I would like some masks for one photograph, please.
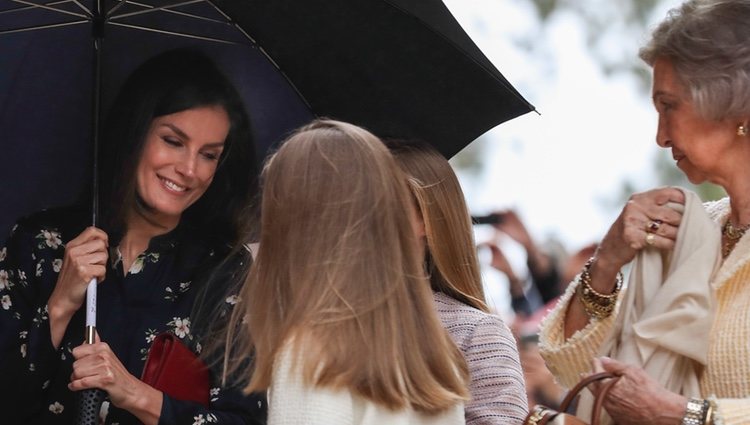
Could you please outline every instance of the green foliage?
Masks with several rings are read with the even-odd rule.
[[[536,9],[538,18],[542,21],[545,21],[558,9],[560,1],[556,0],[533,0],[532,2]]]

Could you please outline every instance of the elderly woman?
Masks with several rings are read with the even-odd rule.
[[[708,181],[723,186],[729,197],[705,206],[709,216],[721,227],[721,266],[711,283],[717,303],[710,334],[696,336],[694,343],[707,346],[707,363],[699,372],[700,397],[691,399],[667,390],[640,368],[607,358],[594,359],[594,369],[614,372],[622,376],[605,401],[604,407],[617,424],[747,424],[750,411],[750,318],[747,307],[750,303],[750,239],[744,235],[750,225],[750,141],[749,133],[750,111],[750,0],[689,0],[671,12],[655,30],[650,41],[640,52],[640,57],[653,68],[653,101],[660,117],[656,138],[659,146],[670,150],[677,165],[694,184]],[[683,216],[666,204],[686,202],[684,192],[673,188],[664,188],[633,195],[602,241],[599,249],[575,280],[544,324],[541,334],[543,354],[550,368],[566,386],[571,386],[584,373],[591,372],[591,363],[615,320],[615,307],[621,282],[620,269],[631,261],[643,249],[650,246],[666,251],[675,247],[677,231]],[[591,296],[605,302],[599,311],[591,311]]]

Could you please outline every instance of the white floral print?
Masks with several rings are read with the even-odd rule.
[[[173,332],[180,338],[184,338],[190,335],[190,318],[181,318],[175,317],[167,324],[173,326]]]
[[[56,376],[51,380],[38,374],[47,368],[35,368],[40,341],[36,334],[49,328],[50,314],[43,298],[34,303],[21,303],[13,291],[22,288],[24,278],[30,287],[53,288],[58,275],[62,272],[64,250],[70,237],[66,223],[61,227],[29,228],[16,234],[24,239],[13,240],[7,251],[0,246],[0,316],[3,320],[23,323],[24,331],[15,327],[4,328],[1,321],[0,326],[13,345],[8,347],[23,364],[18,374],[34,375],[40,378],[33,390],[47,393],[40,409],[52,422],[60,423],[69,415],[74,415],[76,407],[61,395],[67,393],[67,379]],[[139,357],[138,350],[152,346],[157,336],[164,332],[172,333],[198,354],[203,351],[190,314],[198,286],[192,287],[192,277],[210,264],[204,262],[208,249],[202,245],[203,239],[193,241],[186,232],[185,250],[173,251],[161,240],[155,241],[139,259],[130,273],[139,272],[133,276],[123,273],[122,262],[117,267],[117,283],[138,285],[154,283],[150,300],[158,306],[145,312],[137,325],[128,329],[128,337],[135,343],[128,346],[128,356],[135,360]],[[191,425],[190,418],[201,425],[216,425],[225,421],[221,414],[197,408],[186,411],[185,425]],[[80,342],[65,339],[58,351],[53,354],[54,360],[67,368],[75,361],[69,350]],[[114,425],[121,411],[108,399],[98,410],[99,423]],[[227,397],[234,404],[234,397],[241,397],[233,391],[215,388],[208,397],[213,405]],[[223,303],[219,295],[217,309],[229,312],[240,298],[234,295]],[[174,302],[163,299],[167,286],[177,298]],[[16,262],[15,246],[25,248],[21,262]],[[242,407],[243,411],[255,411],[255,400]],[[226,293],[223,286],[220,292],[226,298],[235,292]],[[114,269],[110,259],[107,265],[108,274]],[[174,233],[182,238],[183,233]],[[150,251],[154,247],[158,252]]]
[[[58,402],[54,402],[54,403],[49,405],[49,411],[53,413],[54,414],[60,414],[64,411],[64,406]]]
[[[175,294],[171,287],[166,287],[165,290],[166,294],[164,297],[164,299],[172,301],[176,300],[177,296],[177,294]]]
[[[42,240],[44,245],[53,249],[57,249],[62,243],[62,241],[59,233],[55,231],[42,230],[40,234],[36,238]],[[40,248],[44,247],[40,243]]]
[[[35,316],[32,320],[32,321],[37,327],[41,326],[42,322],[48,320],[48,308],[46,304],[43,308],[38,308]]]
[[[157,335],[157,331],[154,329],[149,328],[146,332],[146,336],[145,340],[147,344],[151,344],[155,339]]]
[[[220,389],[219,387],[214,387],[209,390],[210,400],[210,401],[214,402],[218,400]]]
[[[194,420],[193,425],[203,425],[207,423],[218,423],[218,421],[217,417],[213,414],[210,413],[205,416],[202,414],[197,415],[193,418]]]
[[[144,266],[144,258],[140,256],[135,259],[135,260],[132,264],[128,272],[128,273],[132,274],[136,274],[141,272]]]
[[[241,301],[240,297],[239,296],[235,294],[236,295],[232,295],[226,298],[225,302],[231,305],[234,305]]]
[[[8,289],[10,288],[9,275],[7,271],[5,270],[0,270],[0,290]]]
[[[145,254],[142,254],[137,257],[129,269],[128,273],[133,274],[137,274],[141,272],[145,266],[146,263],[154,263],[158,262],[159,258],[159,253],[149,253]]]
[[[191,282],[187,281],[188,282],[183,282],[179,283],[179,287],[176,293],[170,286],[165,288],[166,295],[164,297],[165,300],[175,301],[178,297],[179,294],[183,294],[189,290]]]

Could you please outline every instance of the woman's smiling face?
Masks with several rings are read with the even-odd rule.
[[[142,155],[136,171],[137,194],[149,209],[155,221],[168,225],[178,222],[183,212],[204,194],[212,182],[230,127],[229,116],[221,106],[204,106],[190,109],[158,117],[153,120],[147,133]]]

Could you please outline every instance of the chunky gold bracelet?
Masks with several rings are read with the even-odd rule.
[[[579,278],[580,284],[577,289],[577,293],[587,314],[591,317],[602,319],[611,315],[616,305],[618,296],[623,283],[623,277],[621,272],[617,272],[615,287],[611,294],[602,294],[594,289],[591,285],[590,267],[593,264],[594,256],[585,263]]]
[[[711,407],[710,403],[707,399],[690,398],[687,403],[686,410],[681,422],[682,425],[706,425],[709,418]]]

